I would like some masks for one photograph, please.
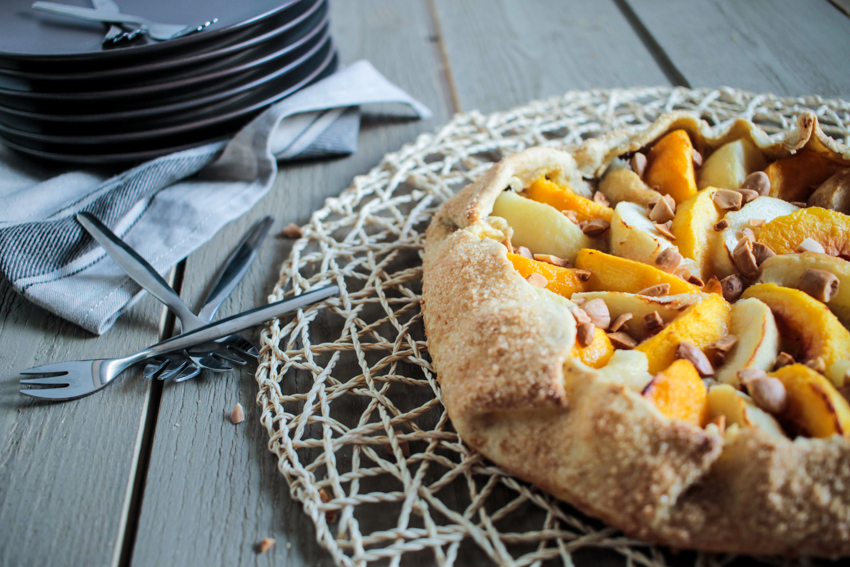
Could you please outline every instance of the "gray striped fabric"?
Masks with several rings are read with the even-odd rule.
[[[0,146],[0,271],[14,289],[38,305],[99,335],[109,329],[116,319],[141,297],[142,292],[73,219],[82,210],[96,215],[163,273],[211,238],[221,227],[247,212],[266,194],[275,179],[278,161],[353,153],[356,149],[360,105],[389,102],[410,105],[420,118],[430,117],[430,110],[390,83],[367,62],[361,61],[273,105],[227,143],[214,143],[155,159],[122,173],[94,170],[67,173],[52,165],[42,164]]]

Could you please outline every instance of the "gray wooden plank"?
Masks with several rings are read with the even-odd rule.
[[[481,0],[458,2],[451,0],[434,0],[446,52],[462,110],[476,109],[486,112],[506,109],[533,100],[561,94],[573,89],[626,87],[644,85],[666,85],[670,82],[638,35],[612,0],[551,2],[546,0]]]
[[[150,398],[150,383],[131,371],[105,390],[81,400],[54,404],[36,401],[19,394],[19,370],[55,361],[122,356],[157,341],[162,310],[154,300],[145,297],[105,335],[99,339],[20,298],[5,282],[0,285],[0,404],[0,565],[17,566],[31,565],[64,567],[114,564],[121,550],[132,484],[135,479],[138,449]]]
[[[623,0],[660,45],[677,69],[693,87],[710,87],[729,86],[757,92],[770,92],[785,96],[817,94],[827,97],[850,97],[850,76],[845,72],[850,54],[850,20],[834,6],[825,1],[800,2],[796,0],[752,0],[745,2],[730,0],[687,0],[673,3],[660,0]]]
[[[277,470],[274,456],[267,450],[268,434],[259,424],[259,409],[254,402],[257,389],[252,367],[239,373],[206,377],[183,385],[167,386],[163,392],[132,560],[133,566],[183,565],[332,565],[329,555],[316,543],[313,527],[299,505],[290,500],[287,483]],[[355,3],[339,2],[332,3],[332,30],[344,62],[350,63],[365,57],[392,81],[421,100],[434,111],[434,118],[426,122],[382,117],[374,113],[364,117],[357,154],[343,159],[283,166],[273,189],[250,214],[224,228],[218,236],[188,259],[182,293],[189,304],[196,307],[212,277],[241,234],[256,219],[269,213],[276,216],[273,234],[291,222],[302,225],[324,200],[347,187],[355,175],[369,171],[386,153],[445,122],[451,113],[427,5],[424,1],[367,0]],[[222,308],[222,316],[265,303],[291,247],[291,241],[268,237],[249,275]],[[246,422],[234,427],[225,417],[238,400],[246,409]],[[257,555],[253,546],[264,537],[274,538],[278,544],[265,555]]]

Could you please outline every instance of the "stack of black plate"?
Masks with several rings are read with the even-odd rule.
[[[337,56],[330,37],[327,0],[191,0],[117,0],[122,13],[141,16],[157,22],[195,25],[217,18],[218,22],[200,32],[167,41],[154,41],[144,35],[106,47],[102,43],[108,25],[32,10],[32,0],[1,0],[0,5],[0,136],[8,146],[35,156],[74,163],[116,163],[137,162],[232,135],[270,104],[336,71]],[[66,4],[91,8],[90,0],[56,0]]]

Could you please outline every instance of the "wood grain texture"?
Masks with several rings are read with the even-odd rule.
[[[163,392],[132,561],[134,566],[291,565],[332,565],[329,555],[316,542],[313,526],[298,504],[292,503],[284,477],[276,470],[276,458],[267,450],[268,434],[259,423],[259,409],[254,401],[258,392],[253,365],[242,371],[199,379],[183,385],[167,385]],[[394,113],[395,119],[372,112],[364,116],[357,154],[343,159],[283,165],[272,190],[248,215],[228,226],[187,260],[182,295],[189,305],[197,307],[212,278],[244,231],[259,217],[271,213],[277,220],[247,277],[221,309],[222,316],[265,303],[291,247],[291,242],[274,236],[288,223],[304,224],[327,197],[335,196],[351,183],[353,176],[369,171],[388,152],[445,122],[451,114],[426,3],[371,0],[362,3],[338,2],[332,4],[332,33],[345,63],[368,58],[387,78],[429,106],[435,112],[432,121],[412,121],[406,108],[382,107],[377,111]],[[237,401],[245,407],[246,421],[237,427],[225,418]],[[271,551],[259,556],[253,546],[265,536],[277,540]]]
[[[669,81],[635,31],[612,0],[551,2],[546,0],[481,0],[458,2],[451,0],[433,0],[462,111],[477,109],[483,112],[502,110],[533,100],[561,94],[574,89],[626,87],[645,85],[667,85]]]
[[[29,303],[3,282],[0,286],[0,408],[0,566],[87,566],[112,564],[121,548],[126,508],[135,474],[136,457],[151,386],[137,371],[128,371],[118,382],[89,397],[70,402],[50,404],[19,395],[19,371],[30,367],[57,361],[122,356],[157,341],[162,310],[152,298],[145,297],[104,336],[98,338]]]
[[[723,0],[687,0],[676,2],[666,2],[662,0],[623,0],[662,48],[671,61],[692,87],[710,87],[729,86],[757,92],[770,92],[784,96],[817,94],[826,97],[850,97],[850,75],[846,72],[850,51],[850,19],[825,0],[801,2],[797,0],[753,0],[742,2]]]

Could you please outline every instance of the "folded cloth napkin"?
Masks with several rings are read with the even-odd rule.
[[[211,238],[220,228],[250,210],[269,191],[277,172],[277,160],[344,154],[355,151],[359,124],[358,106],[371,103],[402,103],[410,106],[422,120],[432,116],[426,107],[386,80],[372,65],[363,60],[271,106],[228,142],[216,142],[161,157],[107,179],[108,174],[92,170],[63,173],[57,166],[41,164],[0,147],[0,271],[18,292],[38,305],[94,333],[103,334],[143,293],[86,233],[73,217],[82,210],[94,214],[163,273]]]

